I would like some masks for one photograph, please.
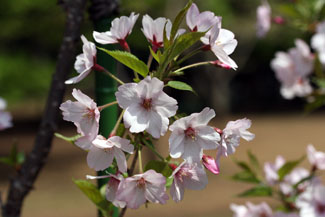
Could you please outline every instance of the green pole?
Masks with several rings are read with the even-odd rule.
[[[118,5],[116,1],[106,0],[108,1],[100,1],[92,0],[92,5],[90,9],[90,16],[94,23],[94,30],[100,32],[109,31],[114,15]],[[116,101],[115,94],[117,87],[117,85],[115,81],[102,72],[95,72],[95,91],[96,99],[98,106],[104,105],[110,102]],[[118,109],[117,105],[106,108],[101,111],[99,133],[107,138],[112,130],[117,120],[118,113]],[[108,55],[103,53],[102,51],[97,51],[97,63],[101,66],[105,68],[113,74],[116,75],[116,62],[113,58]],[[98,188],[100,188],[108,182],[108,179],[98,179]],[[112,206],[112,217],[118,217],[119,213],[119,209]],[[116,47],[112,45],[105,45],[97,44],[97,46],[103,47],[107,49],[111,50]],[[106,175],[105,171],[103,172],[98,172],[98,175]],[[112,5],[116,7],[115,10],[112,10]],[[111,10],[106,10],[111,5]],[[98,212],[98,216],[102,216],[100,212]]]

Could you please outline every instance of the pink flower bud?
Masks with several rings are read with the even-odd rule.
[[[271,20],[275,23],[281,25],[285,23],[285,19],[283,17],[279,16],[276,16]]]
[[[210,156],[203,154],[202,160],[203,164],[205,167],[207,169],[214,174],[219,174],[219,168],[214,158]]]
[[[216,61],[211,61],[210,63],[217,67],[220,67],[226,69],[231,69],[231,66],[228,65],[224,63],[219,60],[214,60]]]

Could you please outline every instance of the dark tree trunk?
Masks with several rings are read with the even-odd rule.
[[[51,86],[47,101],[46,107],[35,141],[34,147],[23,164],[17,175],[11,179],[7,198],[6,202],[2,205],[2,213],[3,217],[19,217],[20,215],[24,199],[33,187],[34,183],[46,161],[50,151],[54,132],[57,128],[59,117],[59,107],[62,102],[65,90],[65,86],[64,82],[67,78],[72,69],[75,58],[76,49],[80,40],[80,30],[84,15],[86,4],[86,0],[61,0],[59,2],[63,7],[66,12],[66,25],[63,40],[60,48],[55,72],[52,79]]]

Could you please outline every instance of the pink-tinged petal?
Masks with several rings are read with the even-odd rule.
[[[7,104],[5,100],[0,97],[0,110],[5,110],[7,106]]]
[[[220,172],[219,167],[216,161],[213,157],[207,155],[203,155],[202,162],[206,169],[207,169],[214,174],[219,174]]]
[[[72,94],[75,99],[86,107],[91,108],[95,108],[96,106],[96,105],[92,99],[88,96],[84,94],[79,90],[74,88]]]
[[[89,150],[91,148],[93,140],[88,136],[83,136],[79,138],[78,138],[75,143],[77,146],[85,150]]]
[[[106,191],[106,199],[111,202],[116,206],[122,208],[124,208],[126,204],[124,201],[122,201],[116,200],[116,193],[121,180],[124,178],[120,175],[120,179],[117,179],[111,176],[107,184]]]
[[[316,168],[321,170],[325,170],[325,154],[324,152],[316,151],[316,150],[313,145],[311,145],[311,144],[307,146],[307,156],[309,161],[311,165],[315,166]]]
[[[166,134],[168,128],[169,120],[167,117],[163,117],[158,114],[159,113],[154,112],[150,112],[150,120],[149,125],[147,129],[147,132],[157,139],[161,136],[165,135],[165,132]]]
[[[175,202],[179,202],[179,201],[183,200],[184,195],[184,191],[185,189],[183,183],[174,178],[173,182],[170,188],[170,193],[172,197],[172,198]]]
[[[75,84],[79,82],[85,78],[92,70],[92,68],[88,68],[86,69],[84,70],[86,71],[81,72],[78,76],[71,78],[65,81],[65,84]]]
[[[115,94],[117,100],[120,107],[124,109],[125,109],[131,105],[131,104],[140,102],[140,100],[136,91],[136,88],[137,84],[135,83],[127,83],[129,84],[125,84],[118,87],[118,91]]]
[[[107,168],[112,164],[114,156],[111,149],[106,150],[100,149],[94,146],[92,146],[89,151],[87,157],[87,162],[89,167],[96,170],[97,171],[103,170]]]
[[[196,4],[194,3],[192,3],[192,4],[188,11],[186,15],[186,22],[189,28],[193,31],[196,25],[197,20],[197,16],[198,17],[200,13],[199,14],[199,10]]]
[[[73,102],[69,100],[61,104],[60,109],[62,111],[63,117],[64,120],[74,122],[78,122],[80,121],[87,110],[86,110],[85,106],[78,102]]]
[[[202,158],[203,154],[203,150],[199,144],[194,140],[189,139],[185,139],[184,146],[184,152],[181,157],[186,160],[190,162],[199,162]]]
[[[196,163],[185,165],[185,167],[189,167],[188,173],[190,173],[190,175],[188,176],[184,176],[183,179],[185,188],[187,188],[193,190],[201,190],[205,188],[208,183],[208,179],[204,169],[201,163],[199,162],[197,163]]]
[[[227,55],[228,55],[232,54],[236,47],[238,42],[236,41],[238,40],[234,39],[235,37],[234,33],[226,29],[220,29],[220,31],[217,39],[220,44],[221,42],[221,46],[222,44],[223,49]]]
[[[247,215],[248,211],[246,206],[242,205],[231,204],[230,207],[230,209],[234,212],[234,216],[232,217],[247,217],[245,216],[249,217]]]
[[[234,69],[238,68],[237,64],[232,60],[222,48],[221,46],[213,46],[211,49],[218,59],[222,62],[230,66]]]
[[[116,193],[116,200],[122,201],[126,202],[128,208],[136,209],[146,202],[146,200],[144,194],[144,190],[142,187],[141,189],[137,188],[137,184],[135,180],[132,178],[126,178],[120,182],[118,189]]]
[[[110,137],[108,140],[114,144],[114,146],[119,148],[126,152],[130,153],[131,154],[133,153],[134,147],[131,143],[130,145],[130,141],[127,139],[122,138],[117,136],[112,136],[114,137]]]
[[[114,144],[110,142],[108,142],[108,140],[104,137],[100,135],[98,135],[94,141],[92,143],[94,146],[100,149],[106,149],[114,147]]]
[[[147,39],[150,40],[154,39],[153,38],[153,28],[154,28],[152,24],[153,23],[153,19],[148,15],[147,14],[143,16],[142,23],[142,27],[143,25],[142,31]]]
[[[12,121],[12,117],[10,113],[8,112],[0,111],[0,130],[3,130],[9,128],[13,126]]]
[[[143,175],[143,178],[145,178],[145,180],[151,183],[156,185],[160,185],[164,186],[166,182],[166,178],[161,174],[156,172],[157,171],[151,170],[146,171]]]
[[[113,154],[116,160],[119,171],[123,173],[127,172],[127,164],[124,152],[121,150],[115,147],[113,149]]]
[[[215,16],[216,15],[212,12],[208,11],[205,11],[201,13],[200,14],[197,21],[197,31],[200,32],[204,32],[208,30],[213,26],[219,21],[219,17]]]
[[[198,114],[195,119],[196,122],[195,125],[207,125],[211,119],[215,117],[215,112],[214,110],[207,107],[205,108],[199,113]]]
[[[202,148],[205,150],[210,150],[215,149],[218,147],[220,140],[221,139],[219,134],[213,128],[209,126],[200,126],[196,128],[198,131],[197,137],[197,141],[201,147]]]
[[[149,120],[150,117],[148,113],[144,108],[140,107],[141,106],[137,104],[133,104],[127,108],[124,113],[123,118],[126,128],[130,127],[130,132],[135,133],[137,133],[142,132],[148,128],[150,119]]]
[[[306,44],[303,40],[299,39],[296,39],[295,42],[295,44],[299,52],[303,57],[308,58],[311,56],[310,48],[309,48],[308,44]]]
[[[146,187],[145,196],[148,201],[155,203],[166,204],[166,200],[170,199],[169,198],[167,194],[166,195],[166,190],[163,184],[163,189],[161,186],[155,185],[148,183],[147,182]]]
[[[260,37],[264,37],[271,27],[271,8],[267,1],[265,0],[263,0],[261,5],[258,7],[256,12],[257,16],[257,26],[256,24],[257,30],[257,37],[262,38]]]
[[[113,44],[118,43],[118,41],[115,36],[113,36],[111,32],[107,31],[108,32],[102,32],[102,33],[94,31],[93,33],[93,37],[97,43],[102,44]]]
[[[182,154],[184,151],[184,145],[185,137],[184,133],[180,134],[176,132],[173,132],[170,137],[169,140],[169,146],[170,156],[173,158],[179,158]]]
[[[178,108],[177,103],[177,101],[173,98],[168,96],[166,93],[162,92],[159,94],[159,98],[153,102],[157,112],[162,115],[164,116],[171,117],[175,115]]]

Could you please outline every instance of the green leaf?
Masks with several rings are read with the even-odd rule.
[[[306,104],[304,109],[306,113],[309,113],[316,110],[325,105],[325,96],[319,95],[321,96],[315,96],[315,100],[313,102]]]
[[[303,161],[305,157],[303,157],[295,161],[290,161],[285,163],[278,171],[279,180],[282,181],[284,177],[292,171],[297,165]]]
[[[249,158],[250,164],[256,168],[256,169],[260,169],[260,166],[257,158],[249,149],[247,152]]]
[[[241,168],[245,171],[249,172],[254,173],[253,171],[248,164],[242,161],[240,161],[234,160],[234,161],[237,165],[238,166]]]
[[[188,10],[191,6],[192,4],[192,0],[190,0],[187,4],[178,14],[173,22],[170,36],[170,40],[173,41],[176,35],[181,23],[185,16]]]
[[[123,137],[124,134],[126,129],[125,128],[124,124],[122,123],[120,123],[117,129],[116,134],[118,136]]]
[[[173,181],[173,177],[168,177],[166,180],[166,185],[165,183],[166,188],[168,188],[172,185]]]
[[[157,173],[161,173],[163,175],[168,178],[172,173],[173,172],[171,168],[169,166],[167,162],[160,161],[154,160],[152,160],[147,163],[145,167],[145,171],[152,169],[156,171]]]
[[[190,91],[196,94],[196,93],[191,86],[183,82],[179,81],[169,81],[166,86],[168,86],[175,89],[187,91]]]
[[[105,197],[103,197],[99,190],[98,190],[96,185],[92,184],[92,183],[85,180],[74,180],[74,182],[83,193],[93,202],[102,213],[105,217],[108,216],[106,217],[110,216],[110,212],[112,212],[112,207]]]
[[[137,58],[137,57],[130,53],[125,51],[116,50],[112,51],[110,51],[106,49],[98,47],[98,49],[104,51],[115,59],[131,69],[138,73],[144,77],[146,77],[149,72],[149,70],[146,64],[142,61]]]
[[[175,42],[175,47],[172,51],[169,58],[171,60],[175,58],[175,57],[179,55],[184,51],[189,48],[193,45],[200,40],[200,38],[204,36],[205,34],[205,32],[188,32],[190,33],[186,33],[178,37]]]
[[[236,174],[231,177],[233,180],[238,181],[252,183],[260,183],[260,181],[256,176],[256,175],[250,172],[246,171],[241,171],[243,172],[240,172]]]
[[[190,32],[179,36],[171,46],[167,48],[165,47],[164,53],[162,55],[160,59],[160,63],[159,67],[157,71],[159,75],[160,75],[165,72],[166,69],[169,63],[174,60],[174,58],[178,56],[184,51],[189,48],[198,41],[199,41],[201,37],[205,35],[205,32]]]
[[[150,46],[149,45],[149,49],[151,54],[155,60],[159,63],[160,61],[160,56],[159,55],[160,51],[158,49],[157,53],[154,52]]]
[[[251,197],[268,196],[272,196],[272,188],[268,186],[263,185],[259,185],[245,191],[237,196],[242,197]]]
[[[18,144],[14,143],[11,148],[11,150],[9,156],[0,157],[0,162],[7,165],[11,166],[17,169],[25,160],[25,155],[23,151],[19,152],[18,151],[17,145]]]

